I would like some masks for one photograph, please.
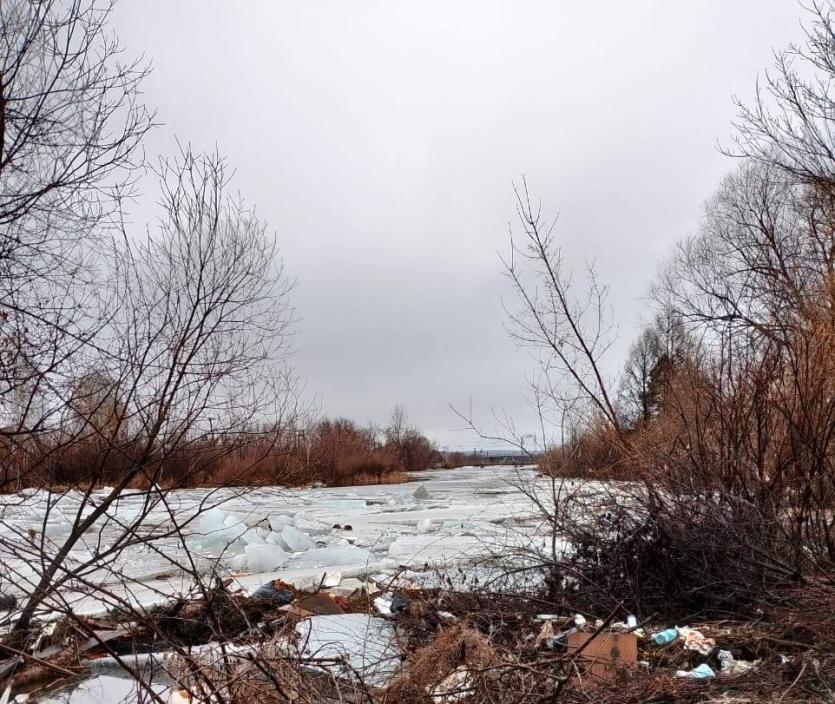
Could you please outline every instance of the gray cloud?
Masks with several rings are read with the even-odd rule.
[[[799,7],[784,0],[537,2],[275,1],[123,0],[116,13],[116,29],[129,53],[145,52],[156,65],[145,92],[164,123],[149,143],[151,153],[173,150],[175,136],[202,148],[217,146],[238,169],[237,187],[276,229],[289,271],[300,280],[294,299],[302,322],[295,361],[327,413],[382,422],[395,402],[407,404],[412,420],[443,443],[472,445],[472,436],[459,434],[447,404],[473,398],[476,409],[505,408],[527,424],[531,417],[520,397],[530,360],[505,334],[500,296],[507,293],[496,252],[507,245],[507,223],[514,213],[511,180],[524,173],[547,207],[561,212],[560,225],[569,267],[595,257],[602,279],[610,283],[622,340],[613,357],[625,348],[643,309],[646,288],[673,241],[694,228],[704,199],[731,164],[714,146],[731,135],[732,95],[750,96],[756,74],[770,62],[771,50],[799,37]]]

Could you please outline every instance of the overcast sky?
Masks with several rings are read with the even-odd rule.
[[[549,211],[560,211],[560,230],[568,267],[595,259],[602,279],[610,284],[621,337],[610,364],[623,353],[647,309],[646,289],[673,242],[695,229],[704,200],[733,163],[715,149],[731,136],[732,96],[750,97],[757,73],[769,64],[772,50],[800,37],[800,9],[792,0],[471,1],[252,0],[122,0],[115,15],[115,28],[130,55],[145,52],[155,65],[144,92],[163,124],[147,142],[150,155],[174,151],[176,138],[202,149],[217,147],[237,169],[236,187],[275,229],[290,273],[299,281],[294,300],[301,322],[294,363],[326,413],[382,423],[396,403],[406,404],[411,420],[445,446],[473,446],[448,407],[472,401],[475,412],[488,421],[491,409],[509,411],[523,426],[531,419],[521,394],[533,362],[506,336],[501,298],[509,294],[496,252],[507,248],[507,226],[514,213],[512,181],[524,174]]]

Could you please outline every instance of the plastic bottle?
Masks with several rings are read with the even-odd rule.
[[[674,642],[679,636],[679,632],[677,628],[669,628],[654,634],[652,638],[656,645],[662,646]]]

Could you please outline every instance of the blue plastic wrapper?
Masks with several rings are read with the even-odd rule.
[[[294,594],[286,589],[278,589],[271,581],[259,587],[252,595],[253,598],[273,601],[276,606],[282,606],[288,604],[294,600]]]
[[[656,645],[666,645],[674,641],[680,636],[677,628],[669,628],[654,634],[652,637]]]
[[[683,677],[695,679],[709,679],[715,677],[715,671],[706,663],[704,663],[691,670],[687,671],[680,670],[676,672],[676,677]]]

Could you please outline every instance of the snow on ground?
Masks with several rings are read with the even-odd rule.
[[[345,578],[367,574],[392,574],[405,567],[416,570],[469,563],[512,544],[547,539],[535,507],[520,486],[547,491],[548,481],[537,477],[535,468],[488,467],[429,471],[413,474],[411,483],[332,488],[191,489],[172,492],[148,507],[148,495],[139,491],[124,492],[116,506],[91,529],[67,557],[66,566],[85,565],[84,582],[108,586],[112,600],[86,594],[77,580],[69,581],[60,598],[70,601],[76,613],[99,614],[121,599],[147,607],[188,591],[193,582],[184,569],[195,565],[204,575],[214,569],[225,576],[231,574],[243,589],[252,590],[276,577],[302,588],[319,582],[325,573]],[[46,492],[30,492],[5,498],[0,505],[0,563],[6,575],[0,574],[0,591],[28,592],[41,572],[32,543],[45,540],[46,550],[57,550],[77,514],[87,515],[92,507],[80,503],[80,495],[49,496]],[[105,560],[94,559],[116,544],[125,526],[143,516],[138,532],[146,542],[116,552]],[[186,536],[186,546],[173,530],[176,525]]]

